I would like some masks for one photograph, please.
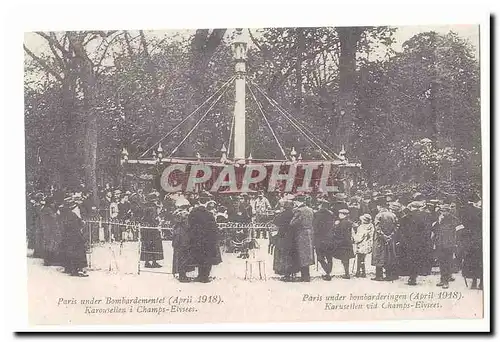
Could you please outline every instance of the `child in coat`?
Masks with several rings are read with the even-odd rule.
[[[355,276],[358,277],[366,277],[365,258],[367,254],[371,253],[372,249],[372,237],[374,228],[370,214],[365,214],[360,217],[361,224],[353,231],[354,252],[356,255],[357,270]]]

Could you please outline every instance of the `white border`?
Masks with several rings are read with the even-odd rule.
[[[69,1],[48,2],[26,1],[8,4],[4,13],[4,41],[2,52],[6,74],[3,79],[5,87],[2,92],[7,102],[3,113],[4,123],[4,147],[6,154],[1,160],[6,162],[2,169],[5,188],[2,193],[8,196],[2,206],[6,211],[4,229],[5,246],[4,271],[7,299],[8,331],[32,329],[27,326],[26,268],[23,223],[24,213],[24,139],[23,116],[23,53],[22,48],[23,32],[34,30],[58,30],[98,28],[107,29],[152,29],[214,27],[255,27],[278,26],[363,25],[472,24],[481,24],[481,85],[482,97],[483,159],[485,224],[489,225],[489,116],[489,15],[477,1],[470,7],[461,6],[454,2],[419,1],[411,4],[401,4],[397,2],[352,2],[348,5],[313,1],[298,3],[290,1],[250,1],[243,4],[233,1],[207,1],[200,3],[175,2],[168,4],[151,1],[107,1],[88,0],[80,4],[70,5]],[[487,286],[485,292],[485,320],[393,321],[320,323],[288,324],[228,324],[149,326],[57,326],[35,327],[41,331],[225,331],[355,331],[485,331],[489,329],[489,316],[490,294]],[[489,259],[489,249],[485,247],[485,264]],[[489,234],[485,234],[485,246],[489,246]]]

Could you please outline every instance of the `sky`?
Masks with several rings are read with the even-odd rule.
[[[479,25],[447,25],[445,26],[398,26],[394,35],[395,41],[393,48],[396,51],[401,51],[403,43],[415,35],[423,32],[434,31],[444,34],[448,33],[452,31],[456,33],[462,38],[467,40],[471,43],[475,50],[476,59],[479,55]],[[48,48],[44,41],[44,39],[33,33],[25,33],[25,45],[36,54],[48,51]],[[153,36],[160,37],[178,35],[188,35],[192,33],[192,30],[171,30],[169,31],[146,31],[147,36]],[[227,34],[231,34],[229,30]]]

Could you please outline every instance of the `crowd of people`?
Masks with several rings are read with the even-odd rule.
[[[343,267],[344,273],[341,277],[348,280],[351,276],[349,268],[351,258],[355,258],[356,272],[354,277],[366,277],[366,256],[371,253],[371,263],[375,268],[374,281],[393,281],[402,276],[408,276],[408,285],[417,285],[417,277],[431,274],[432,266],[439,266],[440,280],[436,285],[446,289],[453,280],[452,273],[461,268],[464,277],[472,280],[472,288],[482,288],[482,245],[481,200],[471,201],[459,209],[450,199],[434,200],[426,200],[423,194],[415,192],[405,205],[390,192],[362,196],[358,191],[357,197],[347,202],[344,194],[338,194],[332,201],[325,198],[313,199],[306,195],[300,195],[283,203],[283,211],[275,218],[275,224],[279,227],[274,258],[274,271],[283,276],[283,281],[293,281],[293,274],[300,273],[300,281],[310,282],[309,267],[314,264],[314,252],[324,272],[323,279],[327,281],[331,280],[333,260],[339,260]]]
[[[87,276],[84,270],[87,265],[86,252],[91,241],[119,241],[125,239],[140,239],[142,247],[140,257],[147,269],[163,267],[157,262],[164,259],[163,242],[165,234],[157,228],[168,223],[173,250],[173,271],[181,282],[195,281],[210,282],[211,267],[222,262],[220,246],[225,244],[226,252],[238,251],[241,258],[248,258],[248,250],[256,247],[256,239],[268,239],[273,255],[273,270],[284,281],[310,281],[310,267],[317,260],[324,273],[322,277],[326,282],[332,280],[333,260],[339,260],[343,268],[342,278],[366,277],[366,256],[371,254],[371,263],[375,268],[374,281],[391,281],[403,276],[408,276],[408,285],[416,285],[418,276],[430,275],[432,267],[439,266],[440,280],[437,285],[448,288],[452,275],[460,269],[465,279],[472,279],[472,288],[482,288],[482,235],[481,202],[479,198],[470,198],[468,202],[459,204],[451,196],[432,200],[419,193],[397,196],[390,192],[355,191],[349,198],[345,193],[327,194],[287,194],[256,192],[230,195],[212,194],[207,192],[165,195],[158,192],[131,191],[113,188],[108,185],[99,190],[99,208],[95,207],[83,185],[75,191],[53,191],[30,194],[28,204],[28,243],[35,257],[43,258],[46,265],[63,265],[69,274],[75,276]],[[97,215],[106,219],[141,223],[141,230],[124,231],[121,225],[116,225],[111,229],[84,234],[84,221]],[[220,223],[248,223],[248,227],[222,232]],[[198,267],[198,276],[192,280],[186,274]],[[356,272],[352,275],[349,268],[355,258]],[[264,225],[271,222],[275,228],[270,230]],[[249,243],[238,245],[237,241]]]

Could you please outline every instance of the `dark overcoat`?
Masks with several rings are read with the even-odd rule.
[[[172,273],[177,274],[181,272],[188,272],[194,270],[193,264],[189,248],[190,238],[188,234],[188,227],[187,222],[176,222],[174,226],[172,238],[173,256]]]
[[[317,252],[323,254],[331,254],[333,251],[333,246],[334,238],[333,234],[334,224],[334,214],[329,210],[325,208],[322,208],[315,213],[314,212],[313,225],[314,246]]]
[[[189,252],[193,265],[216,265],[222,262],[219,244],[219,234],[217,225],[214,217],[203,205],[192,209],[188,217]]]
[[[482,237],[482,224],[481,209],[474,207],[470,205],[462,212],[461,219],[464,226],[463,238],[464,242],[460,243],[464,246],[464,256],[462,272],[464,277],[469,278],[478,278],[482,277],[483,273]]]
[[[400,252],[400,266],[401,272],[405,273],[411,265],[416,265],[419,270],[419,274],[425,274],[424,269],[426,260],[429,256],[428,246],[429,244],[428,228],[427,227],[428,221],[425,213],[420,211],[411,211],[403,216],[400,221],[400,228],[398,236],[400,240],[401,247]]]
[[[295,233],[290,224],[294,214],[293,209],[289,208],[278,214],[275,218],[273,222],[278,228],[278,233],[276,239],[273,262],[273,269],[276,274],[281,275],[287,275],[299,272],[300,266],[297,261],[296,252],[294,247]]]
[[[59,221],[59,216],[53,208],[49,206],[45,206],[42,210],[40,215],[41,219],[43,234],[44,240],[43,238],[44,245],[43,249],[45,255],[46,253],[53,254],[59,254],[62,250],[63,245],[64,229],[62,225]]]
[[[142,245],[140,259],[142,261],[151,261],[162,260],[164,259],[162,238],[161,237],[161,233],[159,229],[150,228],[158,226],[157,215],[157,206],[153,203],[144,203],[142,209],[142,222],[147,228],[141,229],[141,241]]]
[[[81,218],[71,210],[68,208],[64,208],[62,214],[62,223],[64,227],[63,248],[64,252],[65,264],[78,268],[83,268],[87,266],[85,239],[83,233],[84,224]]]
[[[352,238],[352,234],[353,222],[345,218],[334,222],[333,237],[333,257],[340,260],[344,260],[349,259],[354,257]]]
[[[314,213],[312,209],[305,205],[303,205],[293,210],[294,214],[290,223],[291,227],[295,232],[295,236],[294,247],[297,253],[297,261],[300,267],[306,267],[314,264],[313,243],[313,219]]]
[[[396,215],[388,211],[379,212],[375,217],[374,226],[372,258],[372,265],[379,267],[390,267],[395,266],[397,261],[396,257],[395,242],[394,234],[396,233],[398,226]]]

